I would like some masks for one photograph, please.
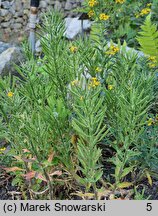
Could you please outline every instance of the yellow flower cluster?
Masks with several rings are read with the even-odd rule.
[[[115,3],[123,4],[125,1],[126,0],[115,0]]]
[[[93,17],[95,13],[94,10],[90,10],[88,13],[88,16],[89,18]]]
[[[72,46],[69,48],[70,52],[74,53],[77,52],[77,47],[76,46]]]
[[[105,20],[104,21],[109,19],[110,16],[105,14],[106,13],[101,13],[99,16],[100,21],[101,20]]]
[[[98,87],[96,86],[100,85],[100,83],[96,77],[92,77],[91,79],[91,83],[90,81],[88,88],[89,86],[89,90],[92,86],[92,88]]]
[[[149,118],[147,122],[147,125],[150,126],[158,123],[158,113],[155,118]]]
[[[75,80],[71,82],[72,87],[73,86],[77,86],[79,83],[79,81],[77,80]]]
[[[115,87],[112,85],[108,85],[108,89],[111,90]]]
[[[150,8],[145,8],[141,10],[140,15],[141,16],[143,16],[148,14],[152,11],[151,10]]]
[[[4,147],[2,148],[0,148],[0,154],[1,154],[7,149]]]
[[[152,5],[152,3],[148,3],[147,6],[147,7],[151,7]]]
[[[88,0],[88,5],[91,7],[93,7],[97,5],[99,3],[95,0],[90,0],[89,2]]]
[[[96,70],[96,72],[100,73],[102,70],[100,67],[98,67],[94,70]]]
[[[119,52],[119,48],[113,45],[112,44],[109,48],[109,50],[105,53],[109,55],[114,55]]]
[[[148,64],[150,68],[155,68],[157,63],[156,56],[151,56],[147,59],[150,61]]]
[[[9,97],[13,97],[14,93],[10,91],[10,92],[7,93],[8,98]]]

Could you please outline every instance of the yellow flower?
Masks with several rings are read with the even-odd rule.
[[[153,119],[151,118],[149,118],[148,122],[147,120],[147,125],[150,126],[153,124]]]
[[[109,50],[105,53],[109,55],[115,55],[118,51],[119,53],[119,48],[113,45],[112,44],[109,48]]]
[[[108,85],[108,89],[111,90],[115,87],[112,85]]]
[[[83,96],[82,97],[81,95],[80,100],[83,101]]]
[[[110,16],[105,14],[106,13],[101,13],[99,16],[100,21],[101,20],[105,20],[104,21],[109,19]]]
[[[150,8],[145,8],[141,10],[140,15],[143,16],[148,14],[152,11],[151,10]]]
[[[73,53],[75,53],[77,51],[77,47],[76,46],[72,46],[68,49]]]
[[[157,56],[150,56],[148,59],[148,60],[154,62],[152,63],[156,63],[157,62],[156,57]]]
[[[148,63],[149,67],[151,68],[155,68],[156,66],[156,64],[152,63]]]
[[[1,154],[7,149],[4,147],[2,148],[0,148],[0,154]]]
[[[100,86],[100,83],[96,77],[92,77],[91,80],[91,81],[88,87],[90,90],[91,87],[94,88],[98,86],[99,84]]]
[[[72,87],[73,86],[77,86],[79,82],[77,81],[79,80],[75,80],[71,82]]]
[[[148,2],[147,7],[150,7],[152,4],[153,3],[149,3]]]
[[[13,97],[14,93],[12,92],[8,92],[7,95],[9,97]]]
[[[88,13],[89,18],[93,17],[94,15],[94,10],[90,10]]]
[[[124,0],[115,0],[115,3],[119,3],[122,4],[126,1]]]
[[[90,0],[88,3],[90,7],[93,7],[97,5],[99,3],[95,0]]]
[[[157,59],[156,61],[156,56],[151,56],[147,59],[151,62],[147,64],[150,66],[148,67],[152,68],[156,67]]]
[[[135,14],[135,17],[138,18],[140,17],[140,14]]]
[[[96,69],[96,73],[97,71],[98,73],[102,71],[103,70],[99,67],[97,67]]]

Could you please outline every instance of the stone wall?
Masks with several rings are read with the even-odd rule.
[[[7,41],[7,40],[10,36],[17,35],[17,33],[22,34],[27,30],[29,20],[30,6],[30,0],[0,0],[0,40]],[[40,0],[39,15],[39,17],[41,12],[45,12],[49,9],[54,8],[58,10],[60,10],[65,13],[65,16],[69,16],[72,17],[76,15],[76,13],[72,10],[80,6],[81,4],[84,0]]]

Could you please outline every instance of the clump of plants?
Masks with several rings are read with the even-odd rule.
[[[156,15],[157,1],[152,0],[154,1],[143,0],[139,1],[133,0],[105,0],[107,1],[101,0],[86,0],[83,2],[83,6],[81,10],[81,11],[86,12],[91,20],[95,20],[100,22],[107,21],[105,24],[106,31],[106,35],[107,39],[113,39],[117,43],[118,39],[122,41],[126,40],[129,46],[136,47],[140,46],[135,38],[137,34],[140,29],[140,27],[143,23],[146,16],[150,14],[152,14],[152,20],[157,23],[158,20]]]
[[[24,48],[26,60],[21,66],[16,68],[21,78],[11,76],[0,78],[0,138],[6,144],[0,149],[2,169],[13,176],[12,184],[21,187],[24,199],[72,199],[80,197],[84,199],[99,199],[103,197],[109,199],[131,199],[135,197],[143,197],[144,193],[136,190],[137,186],[146,178],[151,187],[154,179],[158,177],[156,165],[158,157],[157,146],[157,129],[158,125],[157,112],[154,107],[157,92],[156,67],[150,67],[148,57],[139,57],[133,50],[126,51],[126,43],[117,45],[112,42],[108,44],[105,38],[105,30],[103,26],[107,20],[102,13],[102,23],[96,22],[93,26],[89,37],[79,38],[75,41],[67,41],[64,36],[65,28],[63,18],[59,12],[50,12],[43,16],[43,22],[39,29],[39,34],[42,47],[43,57],[33,57],[26,44]],[[122,190],[126,188],[126,193],[122,196]],[[125,2],[121,1],[115,4],[121,4]],[[120,197],[116,197],[119,192]]]

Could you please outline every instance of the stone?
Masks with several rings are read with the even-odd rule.
[[[30,13],[31,12],[27,9],[24,9],[23,12],[24,14],[29,15]]]
[[[0,42],[0,54],[4,51],[10,47],[11,46],[7,43]]]
[[[58,1],[56,1],[55,4],[54,9],[60,11],[62,7],[62,4]]]
[[[53,3],[53,0],[45,0],[45,2],[48,2],[46,3],[51,4],[52,1]]]
[[[9,21],[11,19],[12,15],[11,13],[8,13],[7,17],[6,15],[4,21]]]
[[[23,23],[23,18],[22,17],[18,17],[16,20],[16,23]]]
[[[48,4],[46,1],[40,1],[39,9],[40,8],[47,8]]]
[[[11,6],[9,1],[3,1],[1,4],[2,8],[7,9],[11,8],[9,7]]]
[[[65,10],[71,10],[72,6],[72,2],[71,4],[70,0],[67,0],[66,4],[65,5]]]
[[[66,30],[65,35],[67,38],[72,40],[73,39],[80,33],[82,32],[81,23],[81,19],[80,21],[78,17],[74,18],[67,17],[65,20],[66,24]],[[85,31],[89,29],[90,29],[91,25],[91,21],[88,20],[84,20],[83,23],[83,30]]]
[[[41,43],[40,45],[40,40],[37,40],[36,44],[35,45],[35,49],[36,53],[41,53],[42,52]]]
[[[10,26],[10,22],[8,21],[9,22],[5,22],[1,23],[1,27],[6,28]]]
[[[10,74],[10,73],[14,75],[18,75],[15,69],[14,64],[21,64],[19,63],[23,60],[23,56],[22,53],[20,49],[16,47],[10,47],[4,51],[0,54],[0,75],[4,76]],[[8,46],[7,44],[6,46]]]
[[[23,10],[22,1],[20,0],[16,0],[15,3],[15,7],[16,11],[22,11]]]
[[[22,24],[20,23],[14,23],[12,26],[13,29],[21,29],[22,28]]]
[[[50,5],[54,5],[55,3],[55,1],[53,0],[49,0],[49,3]],[[48,0],[47,0],[47,1],[48,1]]]
[[[19,11],[15,12],[15,14],[13,16],[13,17],[18,18],[18,17],[22,17],[24,13],[23,11]]]
[[[24,1],[23,2],[23,7],[26,9],[30,9],[30,1],[26,0]]]
[[[0,16],[5,17],[7,14],[8,16],[9,11],[5,9],[0,9]]]
[[[13,16],[15,13],[15,6],[11,6],[13,7],[10,7],[9,11]]]

